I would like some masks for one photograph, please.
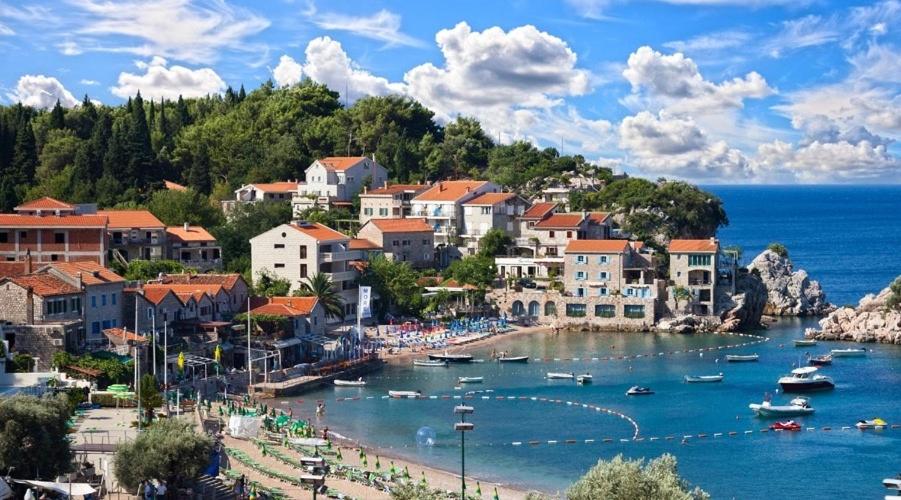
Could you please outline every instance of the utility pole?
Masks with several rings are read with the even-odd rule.
[[[152,350],[153,374],[156,379],[157,362],[156,357],[157,333],[155,323],[155,310],[152,315]]]
[[[252,372],[251,343],[251,328],[250,301],[250,297],[248,294],[247,301],[247,359],[248,381],[248,395],[252,396],[252,379],[253,381]]]
[[[454,423],[454,430],[461,432],[461,500],[466,498],[465,492],[466,488],[465,479],[465,432],[474,430],[474,424],[465,421],[465,415],[474,413],[474,408],[471,406],[459,405],[454,408],[454,414],[459,414],[461,419],[459,423]]]
[[[167,326],[168,322],[164,322],[164,355],[163,353],[164,361],[163,375],[164,381],[164,398],[166,403],[167,417],[169,416],[168,384],[167,379],[168,372],[167,341]]]

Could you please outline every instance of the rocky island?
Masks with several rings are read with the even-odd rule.
[[[825,293],[817,281],[809,279],[807,272],[802,269],[795,270],[786,250],[781,244],[773,244],[754,259],[748,267],[749,271],[758,276],[766,288],[767,300],[763,311],[763,315],[774,316],[822,316],[832,311],[836,308],[827,301]]]
[[[861,342],[872,342],[901,344],[901,277],[897,277],[889,287],[887,287],[877,294],[869,294],[862,298],[856,308],[848,307],[839,308],[820,321],[820,329],[808,329],[805,333],[805,337],[820,340],[839,340]]]

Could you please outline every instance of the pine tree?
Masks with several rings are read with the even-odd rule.
[[[149,111],[147,115],[147,122],[149,130],[153,130],[155,123],[155,104],[152,98],[149,105]]]
[[[61,129],[65,128],[65,113],[62,107],[59,99],[58,98],[55,105],[52,109],[50,116],[49,129]]]
[[[209,193],[211,188],[210,179],[210,170],[211,168],[209,154],[205,143],[200,143],[198,150],[193,157],[189,167],[182,173],[187,184],[196,191],[200,193]]]
[[[176,117],[175,115],[176,131],[191,124],[191,118],[188,109],[187,105],[180,94],[178,100],[176,104]]]
[[[25,184],[29,183],[33,180],[37,163],[37,156],[34,132],[30,120],[18,128],[13,154],[13,162],[9,178],[17,185]]]
[[[228,87],[225,93],[225,103],[230,107],[234,106],[237,102],[237,96],[231,86]]]
[[[246,97],[246,93],[243,84],[240,87],[239,93],[238,94],[238,98],[239,102],[242,102]]]
[[[149,129],[144,109],[143,100],[139,91],[132,103],[132,110],[130,116],[130,124],[127,135],[127,149],[128,157],[126,171],[128,178],[124,180],[125,185],[140,188],[151,179],[155,180],[156,173],[152,171],[155,159],[152,148]]]

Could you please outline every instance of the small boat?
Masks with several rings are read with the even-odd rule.
[[[793,405],[805,407],[810,407],[810,398],[803,396],[797,396],[790,401],[790,405]]]
[[[826,390],[833,389],[835,385],[831,377],[823,375],[816,374],[818,368],[810,366],[793,369],[790,375],[786,375],[780,378],[778,382],[784,392],[802,392],[818,390]]]
[[[808,415],[814,413],[814,408],[804,405],[795,404],[783,405],[772,405],[770,401],[765,400],[764,402],[759,404],[753,403],[749,405],[750,409],[762,417],[772,417],[793,416]]]
[[[782,431],[800,431],[802,428],[802,426],[793,420],[782,422],[777,422],[769,426],[769,430]]]
[[[759,360],[759,355],[755,354],[750,355],[726,355],[726,362],[755,362]]]
[[[725,376],[721,373],[717,375],[710,375],[692,376],[688,375],[684,376],[685,383],[710,383],[721,382]]]
[[[795,347],[816,346],[817,344],[817,340],[815,339],[797,339],[793,341],[795,346]]]
[[[885,488],[893,490],[901,491],[901,473],[897,477],[893,478],[887,478],[883,480],[883,484]],[[885,498],[890,498],[889,496]]]
[[[428,360],[414,360],[413,363],[414,366],[429,367],[445,367],[449,365],[446,361]]]
[[[885,421],[880,418],[875,418],[870,420],[862,420],[858,421],[855,425],[857,428],[862,430],[869,429],[883,429],[888,425]]]
[[[334,381],[334,385],[337,386],[358,387],[362,387],[366,385],[366,382],[361,379],[355,380],[344,380],[336,379]]]
[[[468,354],[451,354],[446,351],[442,354],[438,353],[428,355],[429,359],[439,361],[444,361],[450,363],[469,363],[473,361],[473,356]]]
[[[411,398],[415,399],[421,396],[421,391],[392,391],[394,390],[388,392],[389,397],[394,398]]]
[[[498,362],[505,363],[527,363],[529,359],[529,356],[519,356],[507,357],[506,356],[497,358]]]
[[[858,357],[866,355],[866,349],[860,348],[849,348],[845,349],[832,349],[830,354],[834,357]]]
[[[823,355],[812,357],[808,361],[811,366],[824,366],[832,364],[833,356],[829,354]]]
[[[547,379],[574,379],[575,377],[574,373],[553,372],[549,372],[545,375]]]
[[[625,394],[631,396],[646,395],[650,395],[655,393],[649,388],[637,386],[632,386]]]
[[[578,384],[591,384],[593,380],[593,378],[591,374],[585,373],[587,374],[579,375],[575,378]]]
[[[482,378],[484,377],[458,377],[458,383],[460,384],[477,383],[482,383],[484,379]]]

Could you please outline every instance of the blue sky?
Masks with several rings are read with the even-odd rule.
[[[901,22],[901,1],[839,2],[808,0],[610,0],[421,2],[173,0],[136,1],[68,0],[0,1],[0,102],[49,106],[58,99],[73,106],[86,94],[101,103],[116,104],[138,91],[154,99],[201,95],[243,85],[251,90],[270,77],[279,85],[290,85],[306,77],[325,83],[352,101],[364,95],[406,94],[429,106],[441,122],[472,115],[501,143],[522,138],[634,174],[682,178],[705,182],[793,183],[900,182],[901,149],[895,142],[901,132]]]

